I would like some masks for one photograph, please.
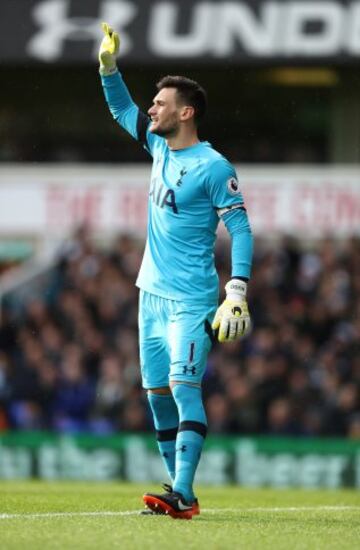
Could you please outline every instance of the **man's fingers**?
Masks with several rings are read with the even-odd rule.
[[[248,333],[250,329],[250,318],[247,317],[240,322],[240,325],[239,336],[242,337],[248,334]]]
[[[230,331],[229,320],[227,319],[222,319],[219,330],[218,340],[222,343],[228,340],[229,336],[229,329]]]
[[[114,32],[116,33],[113,33],[114,48],[114,52],[117,52],[119,50],[120,44],[120,39],[118,33]]]
[[[250,318],[248,312],[246,303],[230,304],[225,301],[218,309],[211,326],[213,330],[218,330],[218,341],[222,343],[229,341],[234,341],[246,335],[250,329]]]
[[[100,71],[101,75],[106,76],[112,74],[116,71],[116,56],[118,55],[120,42],[119,36],[108,23],[102,21],[101,26],[104,35],[100,45],[99,52],[98,56],[100,64]]]
[[[237,330],[238,326],[238,320],[236,319],[231,319],[229,323],[229,332],[227,340],[232,341],[236,339]]]
[[[218,339],[221,342],[234,341],[244,336],[249,332],[250,328],[250,319],[248,318],[240,319],[237,317],[222,319],[219,332]]]
[[[219,328],[220,322],[221,317],[219,313],[217,312],[215,316],[211,326],[213,330],[215,330]]]
[[[102,29],[105,34],[110,36],[110,38],[113,32],[113,29],[105,22],[104,21],[101,25]]]
[[[222,321],[219,327],[218,336],[219,343],[220,342],[224,342],[226,338],[226,331],[224,331],[224,324]]]

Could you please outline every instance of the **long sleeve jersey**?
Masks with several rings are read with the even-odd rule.
[[[169,149],[166,139],[149,132],[150,120],[134,103],[120,74],[116,72],[110,76],[101,76],[106,99],[114,119],[137,140],[141,143],[153,159],[148,209],[147,239],[142,263],[136,283],[138,287],[153,294],[169,299],[212,304],[218,302],[218,279],[214,259],[214,248],[218,223],[221,216],[232,238],[232,275],[249,278],[252,256],[252,236],[236,173],[232,165],[206,141],[178,150]]]

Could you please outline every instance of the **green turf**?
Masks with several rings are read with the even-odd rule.
[[[360,496],[358,491],[317,491],[226,488],[199,488],[198,494],[203,513],[191,521],[174,520],[168,517],[145,517],[137,514],[121,515],[106,515],[105,511],[116,513],[141,509],[140,496],[144,490],[155,488],[120,483],[100,484],[69,482],[58,483],[32,482],[0,482],[0,550],[13,549],[72,549],[76,550],[89,549],[139,549],[146,550],[171,549],[223,550],[227,549],[316,550],[327,549],[351,550],[360,549]]]

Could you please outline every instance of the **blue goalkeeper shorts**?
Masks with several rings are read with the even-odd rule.
[[[140,361],[143,385],[144,389],[151,389],[169,386],[170,381],[181,381],[199,385],[205,372],[207,357],[213,341],[213,335],[211,324],[216,312],[217,305],[196,305],[185,302],[166,299],[140,290],[139,309],[139,335]]]

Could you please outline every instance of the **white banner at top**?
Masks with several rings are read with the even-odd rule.
[[[139,168],[131,164],[119,167],[100,165],[43,165],[35,167],[31,165],[3,165],[0,169],[0,236],[60,237],[80,224],[87,223],[96,231],[103,233],[129,232],[144,236],[146,231],[147,206],[150,171],[149,164]],[[328,236],[340,237],[360,234],[360,167],[337,167],[331,168],[309,167],[270,167],[237,166],[238,175],[254,234],[262,236],[276,236],[284,234],[310,238]]]

